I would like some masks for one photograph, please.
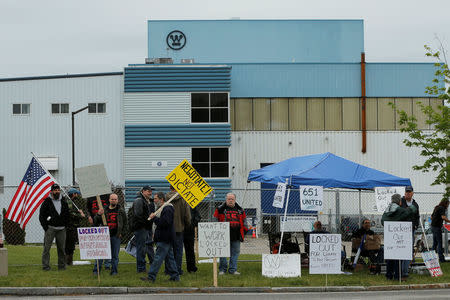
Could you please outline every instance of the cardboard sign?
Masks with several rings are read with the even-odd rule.
[[[311,232],[313,229],[313,225],[317,218],[313,216],[286,216],[286,219],[284,219],[284,216],[280,216],[280,229],[284,231],[285,232]]]
[[[166,176],[166,180],[170,183],[186,202],[193,208],[194,208],[211,192],[212,188],[208,184],[192,166],[187,160],[183,160],[175,169]]]
[[[300,206],[301,210],[308,211],[322,211],[323,209],[323,187],[321,186],[300,186]]]
[[[82,228],[77,228],[78,237],[79,241],[80,257],[82,259],[111,259],[111,251],[109,229],[108,227],[86,227]]]
[[[412,260],[413,245],[412,234],[412,222],[394,222],[388,221],[384,223],[384,258],[387,259],[408,260]]]
[[[283,208],[285,198],[286,188],[286,184],[284,183],[278,183],[276,192],[275,192],[272,206],[278,208]]]
[[[268,277],[301,277],[301,263],[299,254],[262,254],[262,275]]]
[[[80,187],[81,192],[84,198],[92,197],[97,195],[110,194],[111,192],[111,184],[110,184],[106,174],[106,171],[103,164],[99,164],[75,169],[76,176]]]
[[[440,267],[439,261],[436,252],[432,251],[427,251],[422,253],[422,257],[425,264],[425,265],[429,271],[431,276],[434,277],[442,276],[443,274],[442,270]]]
[[[309,273],[312,274],[341,274],[341,234],[310,234],[310,240]]]
[[[376,211],[380,212],[384,212],[391,202],[391,196],[395,194],[399,194],[403,196],[405,192],[405,187],[375,187]]]
[[[204,223],[198,223],[198,245],[199,257],[230,257],[230,228],[228,222],[206,222]]]

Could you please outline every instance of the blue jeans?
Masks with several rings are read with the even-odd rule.
[[[161,242],[157,242],[156,245],[157,246],[155,256],[153,262],[150,266],[148,274],[148,278],[152,281],[155,281],[158,272],[165,259],[166,262],[166,268],[171,280],[178,281],[179,279],[179,273],[178,273],[174,258],[172,245],[167,243]]]
[[[105,268],[111,268],[111,274],[117,274],[118,272],[118,268],[120,245],[121,239],[116,236],[111,236],[110,238],[111,254],[112,259],[108,259],[106,260],[100,259],[96,260],[95,259],[93,272],[96,273],[100,270],[102,269],[103,262],[105,264]],[[97,262],[98,260],[98,264],[97,266]]]
[[[137,272],[146,272],[146,255],[148,256],[150,264],[151,264],[154,255],[153,248],[153,242],[149,243],[149,238],[150,232],[143,228],[134,232],[136,239],[136,260]]]
[[[443,246],[442,235],[442,231],[440,227],[431,227],[432,232],[433,236],[433,244],[432,248],[438,255],[440,263],[441,262],[445,262],[445,258],[443,254]]]
[[[409,268],[411,261],[412,260],[401,260],[401,265],[402,277],[410,275],[409,274]],[[413,228],[412,235],[412,239],[413,247],[414,249],[414,241],[415,231]],[[414,250],[413,251],[414,253]],[[413,258],[414,260],[414,257]]]
[[[238,257],[240,253],[240,243],[242,243],[238,240],[236,241],[231,241],[230,250],[230,256],[229,267],[227,262],[227,258],[223,257],[220,258],[219,267],[219,271],[223,272],[227,272],[227,268],[230,274],[236,273],[237,269],[237,265]]]
[[[184,244],[183,242],[184,236],[183,232],[179,233],[177,231],[175,238],[173,246],[174,257],[178,273],[181,275],[183,274],[182,267],[182,263]]]

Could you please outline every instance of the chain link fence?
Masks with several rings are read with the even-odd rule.
[[[324,208],[322,212],[305,212],[300,209],[299,190],[292,189],[290,196],[285,226],[286,238],[282,241],[299,246],[300,251],[304,253],[304,240],[307,232],[311,231],[314,220],[319,220],[326,231],[342,234],[342,241],[349,257],[351,253],[351,238],[352,232],[359,228],[364,218],[372,221],[372,229],[378,234],[383,235],[383,227],[381,223],[382,212],[376,212],[375,197],[374,192],[369,190],[365,191],[334,189],[324,189]],[[217,206],[224,202],[226,193],[231,192],[236,195],[236,202],[245,209],[250,229],[241,248],[241,254],[260,254],[271,253],[274,245],[279,239],[279,234],[282,228],[284,209],[274,208],[272,205],[275,189],[228,189],[224,190],[216,189],[201,202],[197,208],[202,218],[201,222],[215,221],[213,215]],[[39,212],[37,211],[30,220],[23,232],[17,224],[3,218],[17,189],[17,186],[5,186],[0,192],[0,207],[2,211],[2,219],[4,238],[7,244],[19,245],[26,244],[39,244],[43,242],[44,232],[39,223]],[[428,220],[434,208],[442,198],[443,193],[423,192],[414,192],[414,199],[419,203],[422,220]],[[119,195],[119,204],[122,204],[128,210],[140,189],[134,187],[115,187],[111,190]],[[132,233],[127,232],[121,243],[125,243],[131,238]],[[164,187],[155,187],[156,191],[168,192],[168,186]],[[85,211],[86,200],[82,199],[81,208]],[[69,187],[63,187],[67,192]],[[415,235],[421,234],[421,229]]]

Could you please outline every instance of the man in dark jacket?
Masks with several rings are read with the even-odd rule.
[[[40,209],[39,217],[40,223],[45,232],[44,241],[44,247],[42,257],[43,270],[50,271],[50,249],[55,238],[56,240],[58,259],[58,269],[61,270],[65,269],[65,251],[66,229],[70,216],[67,200],[60,194],[61,190],[59,184],[53,184],[51,187],[51,191],[48,197],[44,200]]]
[[[104,209],[104,212],[109,230],[110,235],[111,257],[111,270],[110,275],[118,275],[118,267],[120,246],[122,234],[127,223],[126,213],[118,203],[118,198],[117,194],[112,193],[109,198],[109,206]],[[97,225],[102,225],[102,216],[103,212],[99,212],[94,219],[94,223]],[[95,263],[93,274],[97,274],[97,266]],[[99,269],[101,269],[102,263],[103,260],[99,260]]]
[[[232,193],[228,193],[226,196],[226,201],[215,210],[214,217],[220,222],[230,222],[230,261],[228,267],[227,258],[223,257],[220,258],[219,269],[219,275],[224,275],[227,271],[231,274],[236,275],[241,275],[237,270],[237,263],[240,252],[240,243],[244,241],[244,235],[248,230],[245,211],[236,203],[236,195]]]
[[[190,209],[191,213],[191,224],[185,227],[183,241],[185,250],[186,262],[187,271],[190,273],[196,272],[197,270],[195,258],[195,253],[194,249],[195,241],[195,232],[201,219],[201,216],[196,207]]]
[[[67,203],[69,208],[70,216],[70,220],[66,229],[66,241],[65,245],[66,259],[66,265],[73,265],[73,254],[75,249],[75,245],[78,239],[77,231],[77,227],[80,227],[81,221],[85,218],[85,214],[82,210],[77,208],[78,206],[74,203],[76,202],[80,203],[81,196],[80,192],[76,189],[73,188],[68,191],[68,195],[70,199],[67,199]]]
[[[150,265],[154,258],[153,242],[152,237],[152,229],[153,221],[148,219],[151,213],[155,211],[154,203],[152,197],[152,188],[149,186],[144,186],[139,193],[132,206],[133,212],[133,218],[130,225],[133,232],[136,238],[136,265],[138,273],[146,272],[146,254],[148,257]]]
[[[405,193],[404,197],[402,197],[401,207],[406,208],[412,206],[416,207],[416,212],[412,219],[413,230],[412,235],[412,242],[414,246],[414,235],[420,223],[419,218],[420,220],[419,206],[417,202],[413,199],[414,192],[412,186],[407,186],[405,189]],[[402,263],[402,277],[407,278],[409,274],[409,266],[411,262],[410,260],[403,260]]]
[[[150,217],[156,225],[156,228],[154,236],[154,240],[156,244],[156,253],[153,262],[150,267],[148,274],[148,277],[142,277],[141,280],[146,281],[155,282],[157,274],[163,262],[166,261],[167,269],[171,281],[179,281],[179,275],[174,258],[172,245],[175,239],[174,216],[174,206],[170,203],[165,204],[165,197],[162,192],[158,192],[155,196],[154,200],[158,207],[162,207],[162,210],[157,214],[151,213]]]

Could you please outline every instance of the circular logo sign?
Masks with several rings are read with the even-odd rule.
[[[186,37],[184,33],[178,30],[174,30],[169,33],[166,38],[166,42],[169,48],[173,49],[174,50],[180,50],[185,46],[186,42]]]

